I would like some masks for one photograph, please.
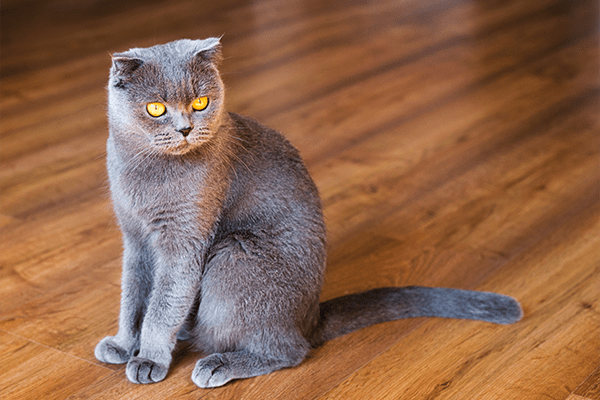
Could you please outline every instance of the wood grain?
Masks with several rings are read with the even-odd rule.
[[[588,398],[573,394],[572,394],[566,399],[569,400],[591,400]]]
[[[447,321],[428,321],[352,376],[325,397],[329,399],[366,398],[373,385],[392,380],[394,385],[386,385],[386,394],[382,398],[471,398],[504,399],[508,398],[531,399],[548,397],[565,398],[597,366],[600,342],[597,337],[584,337],[599,326],[600,319],[594,310],[599,307],[597,292],[600,282],[600,239],[597,234],[599,207],[593,205],[571,220],[549,237],[532,248],[531,252],[508,263],[490,280],[477,288],[485,290],[502,285],[509,293],[524,301],[526,317],[518,326],[502,327],[487,324]],[[549,305],[539,285],[554,293],[555,302]],[[514,281],[515,270],[526,271],[520,273],[518,282]],[[473,381],[474,374],[485,379]],[[576,363],[568,362],[574,358],[578,359]],[[438,338],[443,330],[443,341]],[[548,269],[553,264],[557,267]]]
[[[35,343],[31,341],[0,330],[0,349],[2,356],[2,378],[0,382],[0,392],[3,399],[32,399],[36,398],[53,399],[63,399],[79,389],[92,384],[111,374],[111,370],[98,366],[86,361]]]
[[[575,395],[579,395],[587,398],[591,398],[595,399],[600,398],[600,368],[597,368],[575,391]]]
[[[600,400],[600,250],[600,58],[598,1],[588,0],[492,1],[387,0],[369,1],[265,0],[257,1],[133,0],[126,2],[4,0],[0,6],[2,52],[0,74],[0,388],[1,399],[165,399],[268,399],[541,399]],[[182,346],[165,381],[148,386],[130,384],[122,367],[96,362],[92,352],[99,339],[117,330],[121,250],[120,235],[112,213],[105,173],[106,83],[111,53],[186,37],[223,36],[225,60],[222,65],[229,110],[252,116],[281,131],[300,149],[322,195],[329,232],[329,260],[323,299],[387,285],[431,285],[502,292],[521,300],[526,318],[512,326],[499,326],[469,321],[418,319],[379,324],[324,344],[298,367],[208,390],[196,388],[189,377],[199,354]]]

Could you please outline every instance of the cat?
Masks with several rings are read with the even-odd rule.
[[[326,232],[319,194],[297,150],[281,135],[250,118],[224,111],[224,87],[217,68],[221,58],[220,39],[211,38],[203,40],[180,40],[147,48],[137,48],[113,55],[108,88],[109,137],[107,143],[107,169],[114,208],[123,236],[122,291],[118,333],[101,340],[94,350],[97,359],[106,363],[127,363],[126,374],[131,383],[153,383],[165,379],[172,360],[172,352],[178,340],[188,340],[207,356],[198,361],[191,376],[195,385],[205,388],[220,386],[233,379],[253,377],[300,364],[311,350],[328,340],[373,324],[403,318],[430,316],[473,319],[503,324],[517,322],[523,314],[518,302],[510,297],[493,293],[424,287],[380,288],[319,303],[326,261]]]

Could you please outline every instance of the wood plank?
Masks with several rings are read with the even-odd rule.
[[[93,355],[95,344],[106,335],[116,333],[118,316],[120,293],[120,261],[115,261],[99,268],[90,269],[86,274],[81,274],[72,279],[65,279],[63,283],[50,288],[46,288],[44,292],[18,303],[7,303],[7,309],[3,311],[0,321],[0,328],[36,342],[98,364]],[[106,368],[115,369],[114,365]]]
[[[240,109],[283,131],[303,150],[310,164],[314,155],[305,152],[313,148],[320,149],[324,140],[334,140],[327,146],[328,150],[346,147],[346,141],[351,143],[361,136],[370,137],[382,130],[394,128],[388,121],[402,122],[412,114],[427,111],[453,101],[483,84],[493,80],[536,57],[541,58],[568,43],[563,35],[547,36],[547,22],[535,21],[540,24],[540,35],[530,39],[536,43],[529,51],[517,52],[511,49],[511,57],[506,57],[508,43],[521,33],[522,28],[517,24],[506,24],[477,36],[452,36],[451,45],[440,39],[426,27],[414,27],[418,42],[407,30],[406,37],[393,37],[382,39],[392,43],[403,43],[387,49],[391,59],[380,60],[387,63],[385,68],[373,68],[370,63],[371,57],[364,54],[353,54],[347,50],[338,55],[326,49],[319,59],[323,59],[332,64],[331,69],[336,71],[335,78],[331,79],[329,74],[322,74],[327,83],[317,86],[311,75],[320,76],[319,72],[310,73],[305,70],[312,67],[308,60],[300,68],[290,65],[283,71],[275,76],[279,85],[276,93],[257,94],[257,98],[264,98],[281,107],[266,116],[260,110],[244,107]],[[284,100],[272,97],[290,92],[298,94],[299,99],[296,103],[283,106]],[[582,21],[582,32],[574,33],[570,40],[581,35],[589,35],[593,22]],[[252,87],[262,87],[275,80],[270,73]],[[299,74],[310,75],[300,82],[290,82],[286,88],[285,81]],[[232,82],[232,86],[244,90],[250,83],[245,76],[242,83]],[[415,54],[410,52],[418,44],[428,49]],[[346,65],[351,65],[353,74],[346,77],[342,74],[350,68]],[[456,32],[440,29],[439,34],[449,35]],[[467,7],[461,13],[466,15],[474,11]],[[456,16],[441,15],[439,19],[452,18]],[[313,86],[312,93],[302,94]],[[580,5],[582,12],[586,10],[585,5]],[[355,51],[366,51],[359,46]],[[499,57],[504,57],[501,62],[496,62]],[[435,20],[433,24],[444,22]],[[320,62],[317,67],[323,68]]]
[[[600,282],[600,240],[597,236],[599,208],[594,204],[538,245],[510,263],[480,289],[500,289],[522,300],[526,315],[524,320],[513,326],[507,327],[455,321],[428,321],[386,352],[358,371],[324,397],[328,399],[373,397],[380,398],[477,398],[496,399],[517,398],[521,399],[566,398],[574,388],[596,368],[600,351],[600,341],[595,333],[600,322],[597,311],[600,306],[596,291]],[[472,381],[474,375],[487,376],[484,380]],[[443,332],[443,342],[435,338]],[[513,279],[518,270],[519,280]],[[577,364],[568,361],[577,358]],[[384,391],[377,392],[380,384]]]
[[[600,365],[575,391],[573,395],[577,396],[581,396],[588,399],[593,400],[600,400]],[[597,355],[600,357],[600,354]]]
[[[32,298],[33,295],[45,292],[77,277],[75,274],[87,275],[90,271],[120,257],[120,239],[118,231],[112,220],[112,214],[107,202],[96,204],[83,203],[78,205],[81,209],[54,219],[52,215],[29,222],[10,225],[1,232],[2,248],[11,250],[0,252],[0,261],[3,267],[0,271],[0,275],[5,284],[0,286],[0,294],[3,299],[3,312],[8,311]]]
[[[550,128],[550,123],[560,112],[571,112],[570,108],[579,103],[594,100],[589,83],[598,80],[597,63],[591,54],[583,56],[587,47],[597,48],[597,38],[590,38],[504,79],[499,80],[481,88],[476,92],[447,106],[416,119],[402,124],[387,132],[376,131],[367,141],[357,143],[354,149],[348,149],[320,168],[314,174],[324,194],[325,204],[331,208],[342,200],[364,193],[354,191],[348,192],[357,184],[339,178],[348,169],[362,181],[369,179],[375,181],[384,175],[394,174],[388,181],[398,181],[405,186],[410,174],[429,160],[457,151],[464,157],[474,157],[470,154],[482,143],[486,145],[489,153],[495,151],[495,146],[511,146],[511,138],[519,140],[522,135],[544,135],[544,126],[535,126],[543,122]],[[574,61],[567,66],[581,65],[579,72],[573,79],[558,85],[545,79],[532,79],[532,72],[536,69],[562,62],[566,58]],[[378,195],[370,192],[371,186],[363,185],[365,195]],[[478,101],[486,105],[472,110]],[[333,223],[337,223],[338,218],[333,218]],[[450,124],[439,123],[450,120]],[[411,187],[417,184],[409,181]],[[525,102],[530,106],[524,109]],[[449,161],[444,158],[440,163]]]
[[[263,102],[246,105],[240,110],[270,123],[270,116],[298,105],[309,105],[322,97],[383,73],[390,72],[436,52],[461,47],[465,50],[476,44],[481,44],[481,50],[491,53],[489,68],[502,68],[527,55],[531,51],[536,52],[536,47],[542,52],[556,46],[559,35],[546,30],[545,41],[536,46],[519,51],[512,46],[514,58],[507,58],[501,63],[493,59],[494,52],[503,50],[497,41],[504,36],[518,35],[518,25],[514,19],[522,23],[545,24],[557,3],[546,1],[528,5],[512,3],[500,12],[496,9],[483,7],[475,10],[469,2],[455,2],[441,9],[439,13],[431,12],[431,5],[424,1],[405,22],[403,11],[391,2],[385,2],[391,9],[382,8],[381,18],[365,20],[363,7],[348,8],[340,26],[370,24],[357,32],[374,32],[373,36],[360,37],[354,40],[320,48],[321,37],[315,37],[317,53],[301,54],[298,60],[269,69],[269,73],[256,76],[241,76],[234,87],[253,88],[243,92],[250,93],[258,89],[257,98],[269,99],[267,106],[275,107],[266,115],[263,106],[256,107]],[[588,30],[593,22],[592,18],[588,21],[580,18],[580,30],[572,33],[574,37]],[[377,30],[378,21],[387,16],[394,19],[394,26],[389,28],[384,24]],[[332,24],[328,18],[321,16],[315,24]],[[443,75],[449,61],[436,70]],[[291,91],[297,95],[287,99],[280,98]],[[571,11],[579,9],[583,12],[587,9],[579,3]],[[445,80],[437,80],[441,86],[449,83]],[[429,20],[431,24],[422,24],[422,20]],[[312,34],[307,30],[302,38]],[[460,68],[460,63],[454,63],[454,68]],[[451,79],[451,71],[447,70],[447,77]],[[402,79],[402,75],[397,74],[395,79]],[[565,22],[556,20],[560,24]]]
[[[366,249],[374,244],[368,241],[362,246],[366,232],[383,232],[397,240],[396,250],[407,258],[403,261],[396,258],[383,262],[392,267],[418,256],[422,251],[411,244],[425,239],[436,246],[436,253],[465,240],[465,235],[474,228],[487,230],[480,242],[474,245],[481,247],[505,238],[485,237],[497,230],[499,224],[513,224],[521,218],[533,218],[536,212],[541,220],[546,219],[539,203],[559,198],[563,188],[563,180],[574,171],[560,168],[554,163],[562,158],[565,163],[584,161],[576,175],[587,174],[589,179],[595,179],[594,169],[597,162],[598,135],[597,108],[594,97],[589,97],[581,111],[569,116],[569,111],[575,102],[567,97],[555,111],[532,116],[530,120],[519,122],[526,127],[548,121],[548,128],[509,128],[499,132],[493,126],[507,126],[491,119],[491,124],[474,125],[469,131],[473,133],[473,139],[433,152],[415,146],[429,146],[438,142],[436,136],[412,146],[405,143],[399,150],[388,138],[363,150],[365,154],[376,154],[376,157],[363,156],[359,159],[360,149],[355,150],[347,161],[336,167],[330,182],[336,186],[334,198],[324,194],[331,241],[334,245],[339,238],[344,238],[338,251],[333,247],[329,259],[329,274],[349,263],[358,265],[369,260],[356,259],[359,254],[370,254]],[[364,269],[356,268],[360,276],[352,276],[356,285],[362,285],[370,279],[377,279]],[[530,198],[532,206],[506,210],[503,217],[503,207],[514,207],[502,200],[522,202],[524,197]],[[415,156],[414,166],[407,165],[401,157],[414,152],[430,156]],[[584,120],[587,128],[582,130],[579,145],[572,134]],[[349,181],[342,179],[341,174],[344,168],[359,179]],[[402,282],[407,278],[391,270],[387,275],[394,275]],[[568,203],[575,200],[568,188],[562,193],[569,197]],[[489,254],[498,253],[499,249],[489,248]],[[346,248],[357,249],[346,256]],[[524,232],[518,240],[525,239],[529,234]],[[455,232],[457,226],[461,226],[466,230]],[[472,215],[467,223],[465,212]],[[486,132],[490,132],[489,141],[485,140]],[[451,160],[443,155],[452,153]],[[542,147],[549,152],[538,152]],[[347,283],[338,282],[344,288]],[[562,148],[561,142],[570,149]],[[518,165],[510,164],[517,159]],[[498,218],[505,218],[503,223]]]
[[[191,381],[191,372],[199,355],[185,348],[181,348],[175,351],[174,356],[173,364],[167,377],[169,384],[137,385],[128,381],[125,375],[125,371],[122,366],[119,370],[105,379],[92,384],[78,391],[73,391],[70,400],[81,399],[104,399],[108,400],[117,399],[166,399],[170,398],[177,399],[197,399],[204,398],[205,394],[210,392],[210,390],[200,389]]]
[[[0,371],[0,392],[4,400],[17,400],[38,398],[51,399],[63,399],[72,393],[95,382],[99,382],[104,378],[112,374],[111,370],[65,354],[54,349],[40,345],[4,331],[0,329],[0,352],[2,356],[2,367]]]

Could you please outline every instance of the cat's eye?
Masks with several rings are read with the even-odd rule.
[[[192,104],[192,108],[197,111],[201,111],[205,109],[206,109],[209,103],[208,97],[207,98],[206,96],[195,99]]]
[[[150,115],[154,117],[158,117],[162,115],[166,112],[166,108],[164,104],[157,102],[153,102],[148,104],[147,105],[147,110]]]

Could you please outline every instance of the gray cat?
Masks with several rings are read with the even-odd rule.
[[[219,38],[194,41],[182,40],[143,49],[134,49],[114,55],[108,88],[110,134],[107,143],[107,165],[114,208],[123,234],[124,249],[121,304],[118,334],[104,338],[94,350],[98,360],[108,363],[127,363],[126,376],[134,383],[155,383],[166,377],[177,340],[189,340],[207,355],[196,363],[191,379],[200,387],[217,387],[233,379],[252,377],[301,363],[311,349],[328,340],[373,324],[403,318],[429,316],[473,319],[504,324],[517,322],[523,314],[515,299],[492,293],[423,287],[381,288],[319,303],[326,258],[325,229],[319,195],[296,149],[278,133],[253,120],[224,110],[224,88],[216,66],[221,58]]]

